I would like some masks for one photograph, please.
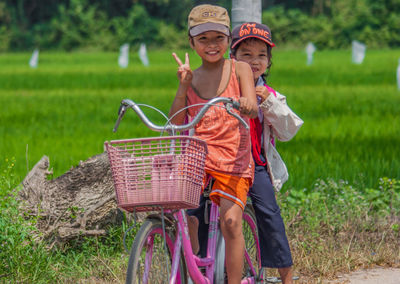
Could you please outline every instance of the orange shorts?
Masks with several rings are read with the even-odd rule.
[[[219,205],[220,203],[220,198],[224,198],[229,200],[240,206],[243,211],[246,204],[248,191],[251,184],[251,178],[244,178],[242,177],[229,175],[213,171],[206,170],[206,174],[212,176],[215,180],[209,198],[215,203]]]

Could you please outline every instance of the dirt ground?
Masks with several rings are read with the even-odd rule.
[[[341,283],[356,284],[400,284],[400,268],[372,268],[374,269],[361,270],[353,272],[349,274],[339,276],[336,280],[326,281],[322,282],[325,284],[337,284]]]

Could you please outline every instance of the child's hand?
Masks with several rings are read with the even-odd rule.
[[[253,116],[252,111],[252,105],[248,98],[246,97],[240,97],[239,100],[240,105],[239,110],[241,114],[251,117]]]
[[[261,103],[265,101],[268,97],[270,94],[270,93],[266,87],[264,86],[257,86],[256,89],[256,96],[261,98]]]
[[[189,64],[189,60],[188,53],[185,54],[185,64],[183,64],[181,60],[179,58],[175,53],[172,53],[172,54],[179,66],[178,68],[177,75],[179,80],[181,84],[187,85],[191,83],[193,76],[192,71]]]

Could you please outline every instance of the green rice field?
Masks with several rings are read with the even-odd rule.
[[[118,67],[118,53],[70,53],[40,52],[39,67],[32,69],[28,64],[31,53],[0,54],[0,162],[15,160],[15,169],[20,181],[43,155],[47,155],[54,172],[53,177],[59,176],[90,156],[103,152],[103,143],[107,140],[160,135],[145,128],[132,110],[127,113],[117,133],[112,132],[120,101],[125,98],[154,106],[167,113],[172,102],[178,83],[176,76],[176,63],[169,51],[149,51],[150,67],[142,66],[136,53],[131,53],[129,66],[125,70]],[[288,51],[276,49],[273,55],[273,64],[269,81],[271,86],[286,96],[289,105],[304,121],[304,125],[291,142],[278,142],[277,146],[288,167],[290,177],[283,190],[310,188],[319,179],[345,180],[361,187],[377,187],[379,177],[400,178],[400,93],[397,89],[395,75],[400,50],[369,50],[362,65],[351,64],[351,50],[315,52],[314,65],[306,66],[306,54],[302,51]],[[199,65],[200,61],[193,51],[189,51],[192,69]],[[163,123],[161,116],[150,110],[145,113],[159,123]],[[183,57],[184,50],[177,53]]]

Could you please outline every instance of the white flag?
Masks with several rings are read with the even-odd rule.
[[[128,66],[129,60],[129,45],[127,42],[120,47],[120,54],[118,59],[118,63],[121,68],[126,68]]]
[[[400,89],[400,58],[399,60],[397,70],[397,85],[399,91]]]
[[[38,65],[39,51],[38,49],[35,49],[33,52],[29,62],[30,67],[33,68],[37,68]]]
[[[316,50],[316,49],[315,45],[311,42],[309,42],[306,47],[307,59],[307,65],[311,65],[313,60],[313,54]]]
[[[352,43],[352,62],[356,64],[361,64],[363,61],[365,56],[366,46],[366,45],[360,42],[353,40]]]
[[[140,46],[139,50],[138,54],[139,52],[139,57],[141,61],[144,66],[149,66],[149,61],[147,55],[146,45],[143,42]]]

